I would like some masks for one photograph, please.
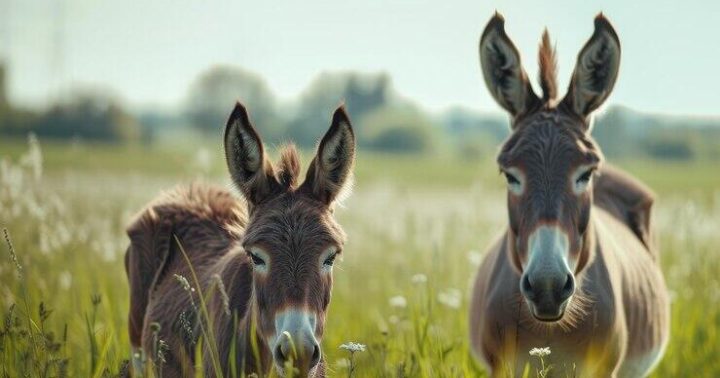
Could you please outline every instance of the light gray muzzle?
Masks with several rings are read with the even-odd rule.
[[[542,321],[557,321],[561,319],[568,303],[575,290],[575,280],[568,263],[569,257],[569,245],[566,233],[556,226],[540,226],[530,236],[528,240],[528,252],[529,260],[520,281],[520,290],[527,302],[534,317]]]
[[[303,370],[311,371],[317,366],[321,359],[321,351],[319,343],[315,337],[316,319],[316,315],[301,309],[288,309],[278,313],[275,317],[275,324],[277,333],[274,341],[271,346],[273,353],[273,358],[277,366],[281,368],[291,359],[293,360],[293,365]]]

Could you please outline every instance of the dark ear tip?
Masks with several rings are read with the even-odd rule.
[[[228,125],[239,119],[240,120],[247,124],[248,119],[249,119],[247,110],[241,102],[237,101],[234,108],[230,115],[228,123]]]
[[[333,115],[332,122],[332,127],[336,127],[345,123],[351,131],[352,129],[351,122],[344,103],[343,103],[338,106]]]
[[[488,22],[481,36],[481,40],[489,33],[492,31],[500,31],[502,34],[504,31],[505,18],[496,10],[494,14]]]
[[[595,18],[594,20],[595,32],[605,31],[609,33],[615,40],[619,42],[619,38],[614,28],[610,22],[601,11]]]
[[[503,15],[496,10],[495,11],[493,17],[492,17],[490,22],[496,22],[500,24],[501,26],[504,25],[505,20]]]
[[[227,140],[229,136],[230,131],[233,127],[233,125],[239,125],[239,127],[251,133],[252,136],[259,141],[260,140],[260,136],[253,126],[250,120],[248,111],[242,103],[238,101],[235,106],[228,119],[225,129],[224,135],[224,139]]]

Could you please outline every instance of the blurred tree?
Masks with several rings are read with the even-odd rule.
[[[236,101],[240,101],[247,107],[254,124],[264,139],[272,141],[279,139],[283,132],[281,123],[276,113],[274,96],[263,79],[256,74],[237,67],[227,66],[216,66],[202,73],[191,86],[186,108],[188,117],[192,125],[203,132],[215,135],[222,133],[228,117]]]
[[[323,73],[316,78],[304,92],[301,97],[296,115],[288,124],[288,137],[303,147],[312,147],[328,124],[333,110],[344,101],[345,105],[353,120],[356,131],[363,125],[357,121],[371,112],[388,104],[391,96],[391,83],[389,77],[385,74],[364,74],[349,72],[351,73]]]
[[[667,160],[692,160],[695,156],[698,147],[692,135],[685,130],[679,129],[673,130],[660,130],[662,131],[651,135],[643,140],[642,145],[647,154],[654,159]]]
[[[388,104],[391,90],[391,82],[387,74],[367,75],[363,75],[355,73],[348,76],[343,95],[349,110],[357,114],[357,117],[362,117]]]
[[[31,128],[38,136],[51,138],[66,139],[76,138],[108,142],[120,142],[137,141],[140,137],[141,130],[139,125],[133,117],[120,105],[119,101],[106,90],[98,89],[86,89],[77,91],[51,107],[40,116]]]
[[[41,137],[57,139],[72,139],[76,138],[107,142],[118,142],[137,141],[140,135],[140,127],[133,117],[121,106],[119,101],[105,89],[82,89],[72,93],[46,110],[41,112],[20,109],[7,104],[0,111],[0,133],[11,136],[24,137],[31,131]]]
[[[444,136],[439,128],[429,117],[417,110],[406,107],[401,108],[395,107],[385,107],[363,117],[360,122],[360,144],[372,149],[400,153],[430,153],[437,152],[444,143]]]
[[[467,109],[456,107],[445,112],[440,119],[444,132],[452,142],[454,152],[462,158],[466,160],[478,160],[496,153],[497,145],[501,143],[509,135],[510,127],[508,119],[503,116],[492,114],[483,114]]]

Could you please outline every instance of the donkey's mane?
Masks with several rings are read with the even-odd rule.
[[[542,100],[546,103],[556,98],[557,94],[557,82],[556,78],[557,74],[557,65],[556,50],[551,44],[548,31],[545,28],[540,46],[538,59],[539,65],[539,83],[543,92]]]
[[[297,185],[301,167],[299,154],[295,145],[291,143],[281,147],[279,160],[276,166],[276,176],[278,181],[285,190],[291,189],[295,189]]]

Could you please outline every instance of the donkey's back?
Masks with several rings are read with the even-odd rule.
[[[131,242],[126,253],[125,262],[130,288],[129,335],[135,355],[141,348],[148,357],[158,353],[158,346],[154,339],[164,340],[170,350],[165,352],[164,376],[188,375],[192,370],[192,347],[197,337],[195,312],[191,310],[190,295],[174,275],[182,276],[192,284],[194,275],[200,282],[202,288],[211,277],[214,265],[231,250],[243,231],[247,221],[246,204],[226,190],[202,184],[192,184],[177,187],[160,195],[138,214],[126,230]],[[183,251],[187,256],[195,272],[191,273]],[[140,362],[134,357],[133,362],[137,369]]]
[[[607,211],[630,229],[644,245],[655,259],[658,257],[651,225],[651,212],[655,197],[654,193],[643,183],[629,174],[609,164],[605,164],[600,169],[594,184],[593,191],[595,205]]]

